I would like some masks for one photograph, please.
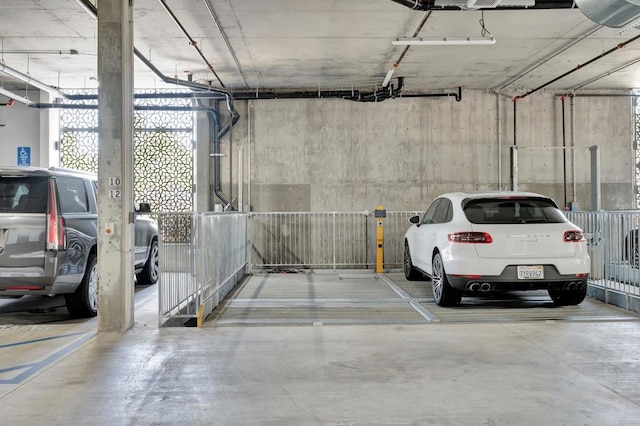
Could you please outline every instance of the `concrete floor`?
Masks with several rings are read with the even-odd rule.
[[[229,304],[243,303],[239,295],[257,292],[271,299],[272,310],[326,303],[348,309],[352,304],[399,303],[392,297],[410,296],[404,303],[417,314],[403,317],[408,323],[371,322],[330,324],[331,318],[352,318],[354,314],[317,310],[312,322],[288,324],[280,322],[246,324],[216,315],[201,328],[157,328],[155,288],[143,289],[136,294],[136,325],[127,334],[96,334],[94,321],[72,321],[61,312],[12,313],[0,314],[0,420],[1,425],[172,425],[176,424],[225,425],[640,425],[640,316],[592,300],[558,311],[537,296],[520,302],[467,299],[462,307],[440,314],[423,291],[430,283],[408,283],[398,276],[390,276],[391,284],[374,276],[361,278],[353,287],[335,277],[305,274],[301,276],[255,276],[243,284]],[[356,302],[353,288],[370,285],[364,302]],[[289,288],[297,278],[300,291],[285,295],[268,289]],[[532,318],[519,317],[519,311],[549,312]],[[434,316],[418,316],[415,301]],[[388,292],[383,288],[395,284],[410,291]],[[513,318],[495,313],[514,310]],[[448,320],[459,311],[464,320]],[[380,308],[381,320],[391,313]],[[47,315],[38,323],[37,315]]]

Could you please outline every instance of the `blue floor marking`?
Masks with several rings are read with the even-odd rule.
[[[72,336],[85,334],[87,332],[76,332],[78,333],[73,333],[56,336],[54,336],[43,338],[26,341],[13,343],[10,344],[0,345],[0,349],[10,347],[18,346],[45,341],[58,339]]]
[[[0,369],[0,374],[22,369],[26,369],[27,370],[11,379],[0,379],[0,384],[11,384],[15,385],[19,384],[39,371],[49,365],[58,360],[87,341],[95,336],[96,332],[89,332],[87,333],[75,333],[47,338],[34,340],[26,342],[22,342],[15,344],[0,346],[0,348],[5,347],[16,346],[20,344],[24,344],[37,342],[76,335],[86,334],[86,336],[73,343],[68,346],[63,348],[41,361],[37,362]]]

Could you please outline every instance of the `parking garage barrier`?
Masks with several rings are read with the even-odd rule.
[[[248,244],[247,229],[249,221],[249,214],[225,212],[221,213],[163,213],[158,215],[160,253],[159,263],[161,272],[158,289],[159,293],[159,326],[189,324],[200,325],[205,317],[210,313],[246,273],[248,256],[247,251]]]
[[[614,212],[600,211],[589,212],[565,212],[567,217],[575,224],[583,229],[586,235],[589,253],[591,258],[591,270],[589,284],[589,294],[605,302],[640,313],[640,255],[638,234],[640,229],[640,211],[618,211]]]
[[[251,234],[251,262],[253,270],[285,271],[292,268],[307,269],[369,269],[375,266],[376,223],[373,211],[361,212],[328,212],[322,213],[296,212],[252,213]],[[384,268],[387,270],[402,267],[403,236],[409,226],[408,218],[419,213],[389,211],[385,220],[384,257]]]

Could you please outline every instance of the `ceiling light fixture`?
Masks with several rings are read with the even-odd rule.
[[[53,87],[47,85],[39,81],[32,78],[28,75],[23,73],[8,66],[3,63],[0,63],[0,72],[3,72],[13,77],[39,89],[50,93],[62,98],[66,98],[66,95],[59,90]]]
[[[443,38],[399,38],[391,42],[396,46],[403,46],[444,45],[457,45],[464,46],[487,45],[493,45],[496,43],[496,39],[492,37],[466,38],[450,38],[447,37]]]
[[[393,65],[388,71],[384,78],[382,85],[383,88],[387,87],[392,77],[395,70],[398,66],[398,64],[393,64]]]

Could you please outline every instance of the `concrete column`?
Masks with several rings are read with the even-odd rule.
[[[98,326],[99,331],[125,331],[133,325],[133,297],[134,293],[133,272],[133,144],[133,33],[132,0],[100,0],[98,10],[99,151],[98,170],[99,183],[98,256],[99,297]]]

